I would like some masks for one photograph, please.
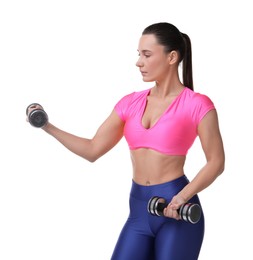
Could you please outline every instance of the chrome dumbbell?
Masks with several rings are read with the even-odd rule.
[[[48,116],[41,105],[37,103],[33,103],[29,105],[26,110],[26,114],[28,118],[29,123],[33,126],[39,128],[40,128],[47,124],[48,120]],[[31,108],[35,108],[36,109],[34,109],[30,111]],[[39,108],[37,108],[35,107],[39,106]]]
[[[178,209],[178,213],[181,219],[187,222],[189,222],[193,224],[197,223],[200,219],[202,213],[200,205],[191,203],[185,203]],[[154,196],[149,200],[147,208],[149,213],[155,216],[163,216],[163,211],[168,205],[168,204],[164,198],[156,196]]]

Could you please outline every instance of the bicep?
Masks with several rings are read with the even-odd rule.
[[[209,111],[204,117],[199,124],[198,129],[198,133],[201,143],[203,150],[208,161],[214,159],[223,161],[224,159],[224,152],[222,139],[219,127],[218,116],[217,117],[217,112],[214,108],[214,110]]]
[[[96,155],[97,154],[98,158],[114,147],[120,140],[123,137],[124,123],[120,118],[116,112],[114,109],[109,116],[98,129],[96,133],[92,139],[92,146]]]

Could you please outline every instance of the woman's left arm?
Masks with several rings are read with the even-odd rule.
[[[198,127],[198,133],[201,143],[206,159],[206,163],[204,166],[197,174],[190,183],[185,186],[178,194],[174,196],[164,211],[164,216],[171,217],[176,219],[180,219],[177,210],[183,204],[187,202],[195,195],[213,183],[216,178],[224,171],[225,160],[225,156],[222,138],[220,132],[217,113],[216,110],[210,110],[201,121]]]
[[[186,202],[196,194],[204,189],[214,182],[215,179],[224,171],[225,161],[225,156],[222,138],[220,132],[217,112],[214,108],[214,110],[209,111],[201,121],[198,127],[198,133],[201,143],[206,159],[206,163],[203,168],[199,171],[192,181],[178,194]]]

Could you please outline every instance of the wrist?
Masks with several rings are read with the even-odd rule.
[[[184,203],[186,203],[190,200],[192,196],[191,197],[187,191],[187,189],[185,186],[185,188],[181,190],[178,194],[178,195],[181,199],[182,201],[183,199]]]
[[[43,130],[48,133],[50,133],[50,131],[53,127],[53,125],[49,122],[48,122],[42,127],[42,131]]]

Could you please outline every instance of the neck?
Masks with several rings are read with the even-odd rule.
[[[157,97],[164,98],[170,96],[178,95],[182,90],[184,87],[179,78],[178,71],[174,73],[171,73],[173,72],[167,74],[166,76],[156,80],[155,85],[153,89],[153,94],[157,96]]]
[[[182,83],[181,82],[177,82],[170,84],[161,84],[158,82],[156,82],[155,86],[153,88],[153,95],[154,95],[161,98],[165,98],[171,96],[176,96],[180,94],[184,87]]]

